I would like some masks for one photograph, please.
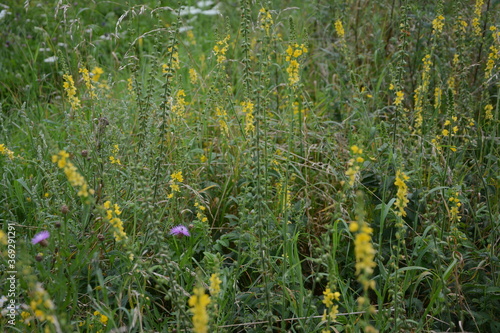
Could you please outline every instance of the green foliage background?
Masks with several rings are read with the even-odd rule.
[[[316,1],[222,1],[218,3],[137,1],[24,1],[0,5],[0,217],[5,236],[0,263],[5,278],[9,275],[9,239],[15,239],[16,315],[14,327],[3,310],[0,327],[11,332],[175,332],[194,330],[188,300],[197,285],[209,290],[211,274],[220,274],[221,292],[210,293],[209,332],[368,332],[372,326],[382,332],[495,332],[500,330],[499,223],[499,90],[500,30],[498,1]],[[371,226],[376,268],[369,277],[376,287],[365,291],[356,273],[355,234],[348,229],[352,222],[362,220]],[[63,149],[95,194],[84,200],[51,158]],[[116,241],[104,202],[119,205],[127,241]],[[341,293],[336,320],[323,321],[325,289]],[[72,75],[81,107],[71,106],[62,75]],[[90,89],[79,70],[98,67],[105,71]],[[51,232],[47,247],[31,244],[31,238],[42,229]],[[399,194],[395,183],[398,170],[407,174],[407,193]],[[192,236],[180,238],[169,235],[172,226],[186,225]],[[297,59],[299,83],[290,84],[291,63]],[[227,40],[226,60],[219,61],[214,46],[222,47]],[[408,198],[404,216],[400,216],[397,199]],[[307,51],[295,58],[286,51],[291,47]],[[0,284],[6,298],[11,284],[3,277]],[[357,304],[362,296],[368,297],[371,308]],[[181,170],[183,178],[180,182],[171,176]],[[253,104],[252,114],[241,103]],[[356,171],[351,185],[348,170]],[[357,156],[351,146],[364,150]],[[341,21],[345,35],[336,28]]]

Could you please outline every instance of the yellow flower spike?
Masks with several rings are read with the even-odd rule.
[[[221,291],[220,286],[222,282],[219,277],[219,273],[215,273],[211,275],[210,280],[210,285],[209,289],[211,294],[215,296],[216,295]]]
[[[397,105],[401,105],[404,98],[404,92],[400,91],[397,91],[396,94],[396,98],[394,102],[394,105],[399,106]]]
[[[195,287],[192,295],[189,299],[188,303],[191,308],[190,310],[193,315],[192,319],[193,325],[193,331],[196,333],[208,333],[208,325],[209,317],[206,308],[210,302],[210,298],[205,292],[204,288],[199,287]]]
[[[394,183],[397,187],[398,189],[397,194],[397,198],[395,204],[399,211],[396,212],[396,214],[403,217],[407,215],[406,214],[405,208],[406,208],[409,201],[407,198],[408,192],[408,188],[405,182],[410,178],[404,173],[398,170],[396,174],[396,179]]]
[[[5,146],[5,144],[0,144],[0,154],[2,155],[6,155],[10,160],[14,159],[14,153]]]
[[[343,39],[345,35],[345,31],[341,20],[337,20],[336,22],[335,20],[334,26],[337,34],[339,38]]]

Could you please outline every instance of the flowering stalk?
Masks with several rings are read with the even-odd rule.
[[[196,333],[208,333],[208,325],[209,317],[206,308],[210,302],[210,298],[205,292],[204,288],[200,287],[194,287],[194,293],[189,299],[188,303],[191,308],[190,310],[193,315],[192,319],[193,325],[193,331]]]
[[[72,75],[66,74],[64,74],[63,77],[64,80],[63,87],[66,92],[71,105],[73,109],[77,109],[81,107],[80,101],[76,95],[76,89]]]
[[[356,213],[356,221],[352,221],[349,226],[350,232],[354,234],[354,249],[356,262],[355,266],[356,270],[357,279],[361,284],[363,288],[363,295],[357,299],[360,310],[365,311],[366,318],[362,324],[364,327],[365,332],[378,332],[373,326],[369,325],[367,316],[375,311],[374,307],[369,302],[368,293],[370,289],[375,289],[375,281],[371,279],[376,264],[374,260],[376,252],[372,243],[372,238],[373,230],[364,219],[365,212],[362,206],[363,199],[362,196],[362,192],[358,192],[358,203]]]
[[[79,196],[85,198],[94,193],[94,189],[89,189],[86,181],[82,175],[78,172],[76,168],[68,159],[69,155],[66,151],[62,150],[57,154],[52,156],[52,162],[57,164],[58,167],[63,170],[68,180],[72,186],[78,188],[79,190],[77,194]]]
[[[396,175],[396,179],[394,184],[398,187],[397,194],[397,198],[395,204],[398,209],[399,210],[395,213],[398,215],[403,217],[407,215],[405,209],[409,201],[407,197],[408,193],[408,187],[405,182],[405,181],[409,180],[409,178],[405,173],[398,170]]]

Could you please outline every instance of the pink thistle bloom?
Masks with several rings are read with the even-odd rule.
[[[40,243],[43,246],[47,246],[47,240],[50,236],[50,233],[48,231],[44,231],[37,233],[33,238],[31,242],[33,243],[31,244],[36,244]]]
[[[182,225],[177,225],[179,226],[174,227],[170,230],[170,234],[176,236],[180,238],[183,236],[190,236],[190,234],[187,228],[188,227],[186,227]]]

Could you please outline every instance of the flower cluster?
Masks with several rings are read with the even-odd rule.
[[[162,72],[165,73],[169,73],[173,71],[174,70],[180,69],[180,65],[178,52],[176,51],[174,52],[172,47],[169,47],[168,50],[169,54],[171,54],[171,60],[170,58],[171,66],[168,65],[170,64],[162,64]]]
[[[100,77],[104,72],[102,68],[98,67],[94,67],[91,72],[93,75],[92,74],[92,79],[94,82],[98,82],[100,78]]]
[[[338,312],[338,305],[334,305],[333,301],[339,301],[340,299],[340,293],[338,292],[332,292],[330,288],[326,288],[326,289],[323,293],[324,297],[323,301],[322,301],[326,308],[324,311],[322,318],[323,322],[328,320],[333,321],[336,319]]]
[[[359,146],[355,145],[351,146],[351,150],[354,155],[359,155],[356,157],[351,158],[348,162],[349,167],[345,174],[348,176],[349,180],[349,185],[352,186],[354,185],[357,175],[358,174],[360,169],[360,165],[364,162],[364,158],[361,156],[363,152],[363,150],[358,147]]]
[[[81,197],[87,198],[89,195],[94,193],[94,189],[89,189],[86,181],[82,175],[78,172],[76,168],[68,159],[69,155],[66,151],[62,150],[56,155],[52,155],[52,162],[57,164],[58,167],[63,170],[68,180],[72,186],[79,189],[77,195]]]
[[[111,164],[116,164],[121,165],[121,163],[120,159],[116,158],[116,154],[117,155],[119,151],[119,147],[117,144],[113,146],[112,152],[112,156],[109,157]]]
[[[442,94],[443,92],[441,88],[440,87],[436,87],[434,91],[434,108],[437,110],[439,110],[440,107],[442,102]]]
[[[261,29],[265,30],[267,35],[269,35],[269,33],[270,29],[274,22],[273,21],[271,14],[269,10],[262,7],[259,11],[259,25]]]
[[[195,69],[194,68],[190,68],[189,71],[189,76],[191,84],[196,85],[198,81],[198,75]]]
[[[358,275],[358,279],[362,284],[364,289],[367,290],[370,288],[374,289],[375,285],[375,281],[369,279],[369,275],[373,274],[373,269],[376,265],[374,259],[376,251],[373,247],[371,237],[373,230],[365,221],[352,221],[349,226],[349,230],[354,233],[356,233],[354,243],[355,247],[356,269],[356,275]]]
[[[3,155],[7,156],[10,160],[14,159],[14,153],[5,146],[5,144],[0,144],[0,154]]]
[[[217,41],[217,42],[213,49],[214,53],[217,58],[217,63],[219,64],[223,63],[226,59],[225,55],[229,47],[228,42],[230,38],[230,37],[229,33],[223,40]]]
[[[436,135],[436,137],[430,141],[434,144],[435,144],[437,149],[440,150],[441,148],[440,142],[445,138],[449,138],[453,137],[457,134],[459,130],[458,123],[458,117],[454,116],[452,116],[450,121],[449,119],[444,122],[443,126],[444,128],[442,129],[440,134]],[[449,148],[454,152],[457,150],[455,146],[450,145]]]
[[[484,107],[485,112],[485,119],[488,120],[492,120],[494,118],[492,113],[493,107],[491,104],[489,104]]]
[[[397,192],[397,196],[395,204],[399,211],[396,212],[396,214],[403,217],[407,215],[405,209],[409,201],[407,197],[408,193],[408,187],[406,183],[405,182],[410,179],[409,178],[405,173],[398,170],[396,174],[396,179],[394,184],[396,185],[398,189]]]
[[[127,79],[127,91],[128,89],[129,93],[132,93],[134,91],[133,78],[131,77]]]
[[[242,110],[245,115],[245,132],[247,135],[253,133],[255,129],[254,122],[254,104],[250,101],[244,101],[240,103],[243,108]]]
[[[192,45],[196,45],[196,40],[194,34],[192,30],[188,30],[186,33],[187,37],[189,41]]]
[[[110,223],[114,230],[113,233],[116,241],[118,242],[128,238],[125,232],[124,233],[123,221],[118,217],[122,212],[117,204],[112,205],[109,200],[102,205],[106,212],[106,216],[105,219]]]
[[[486,64],[485,71],[485,79],[489,79],[491,77],[493,69],[495,65],[495,62],[499,60],[500,58],[500,32],[495,31],[497,30],[495,26],[493,26],[489,29],[494,32],[493,33],[494,44],[490,46],[488,57]]]
[[[90,76],[89,72],[87,68],[80,68],[78,73],[82,73],[82,76],[86,86],[89,92],[90,97],[93,99],[94,99],[98,96],[95,94],[95,88],[92,84],[92,80],[90,77]]]
[[[394,102],[394,105],[397,106],[401,105],[404,98],[404,92],[402,91],[397,91],[396,94],[396,98]]]
[[[81,106],[80,101],[76,95],[76,89],[72,75],[66,74],[64,74],[63,77],[64,80],[63,87],[66,92],[71,105],[73,109],[77,109]]]
[[[459,210],[461,206],[461,203],[458,197],[458,192],[455,192],[454,195],[449,198],[449,201],[452,206],[450,210],[451,220],[453,222],[458,222],[461,218]]]
[[[432,34],[435,35],[441,32],[442,32],[444,25],[444,19],[445,19],[443,15],[439,15],[432,21],[432,25],[433,29]]]
[[[4,231],[0,229],[0,244],[5,245],[9,244],[8,243],[8,240],[7,235]]]
[[[221,289],[220,286],[222,282],[220,278],[218,273],[213,273],[210,278],[210,284],[209,288],[210,294],[214,296],[218,294],[219,293]]]
[[[56,318],[50,314],[55,308],[54,304],[51,299],[49,295],[40,282],[37,282],[31,294],[30,308],[34,315],[34,317],[29,317],[25,318],[28,322],[35,319],[42,321],[48,320],[50,322],[54,324],[56,322]]]
[[[476,1],[473,14],[474,16],[472,20],[472,29],[473,31],[476,36],[481,36],[481,22],[480,24],[482,8],[484,3],[484,0],[476,0]]]
[[[206,207],[202,205],[197,202],[194,205],[197,211],[196,217],[197,217],[199,221],[203,222],[207,222],[208,220],[208,219],[205,214]]]
[[[341,20],[339,19],[340,20],[336,20],[334,24],[335,30],[339,38],[343,39],[345,36],[345,31]]]
[[[188,303],[191,308],[190,310],[193,314],[192,320],[193,324],[193,331],[196,333],[208,333],[208,325],[209,317],[206,308],[210,302],[210,298],[205,292],[204,288],[200,287],[194,287],[194,293],[189,299]]]
[[[430,73],[432,62],[428,53],[422,60],[423,64],[423,67],[421,75],[421,81],[419,86],[415,90],[414,101],[415,99],[415,129],[419,129],[422,125],[423,121],[423,114],[422,116],[423,109],[423,105],[425,98],[426,93],[427,93],[430,81]]]
[[[227,115],[226,111],[222,108],[217,106],[216,109],[216,115],[218,119],[219,125],[222,130],[223,133],[227,136],[229,136],[229,131],[227,123]]]
[[[287,54],[285,59],[289,64],[286,70],[288,74],[289,78],[289,84],[292,86],[296,85],[299,81],[299,68],[300,66],[297,60],[301,55],[308,52],[308,49],[302,44],[300,45],[296,43],[291,45],[287,48],[286,53]]]
[[[188,103],[185,100],[186,95],[184,90],[180,89],[176,94],[175,101],[171,108],[173,114],[179,117],[183,117],[185,112],[185,108]]]
[[[181,183],[183,182],[183,178],[182,171],[179,171],[170,175],[171,179],[170,187],[172,191],[173,192],[168,195],[168,198],[172,198],[174,196],[174,192],[180,192],[180,186],[176,182]]]
[[[108,322],[109,318],[105,315],[101,314],[100,312],[96,310],[93,314],[94,316],[98,317],[99,322],[103,325],[106,326]]]

